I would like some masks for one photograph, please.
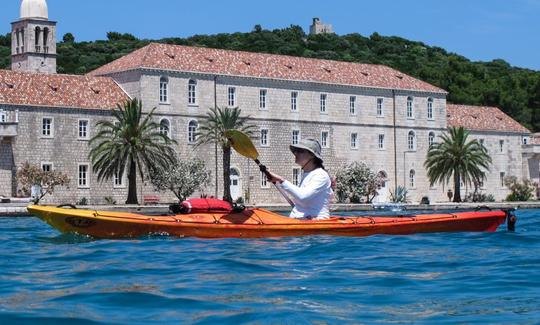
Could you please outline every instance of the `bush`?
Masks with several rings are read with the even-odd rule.
[[[17,171],[17,181],[22,185],[21,191],[27,195],[29,195],[33,186],[37,186],[38,192],[34,198],[34,203],[38,204],[43,197],[48,194],[52,194],[57,186],[68,186],[70,180],[68,176],[58,171],[44,171],[41,167],[32,165],[27,162]]]
[[[377,190],[383,185],[384,179],[373,171],[364,163],[353,162],[349,165],[340,168],[336,174],[336,196],[339,203],[347,203],[345,202],[356,203],[365,202],[370,203],[377,194]]]
[[[76,205],[84,206],[88,205],[88,201],[86,197],[82,197],[82,198],[77,201],[76,200]]]
[[[106,204],[111,205],[116,205],[117,202],[112,197],[108,196],[103,198],[105,199],[104,200]]]
[[[495,202],[495,199],[493,195],[491,194],[482,193],[478,192],[474,192],[467,194],[467,195],[464,201],[467,202]]]
[[[518,181],[517,177],[513,176],[507,176],[504,180],[504,184],[508,187],[511,192],[506,199],[508,201],[528,201],[533,199],[535,190],[536,190],[537,184],[528,179],[523,179],[522,182]]]
[[[395,203],[407,203],[409,202],[408,197],[408,190],[403,186],[398,186],[395,192],[391,191],[390,190],[391,197],[391,201]]]
[[[196,158],[189,160],[178,160],[177,163],[167,170],[159,171],[154,170],[150,172],[151,181],[155,189],[159,191],[164,191],[168,190],[172,191],[179,201],[183,201],[198,190],[203,190],[204,188],[210,181],[211,173],[206,169],[205,162],[200,159]]]

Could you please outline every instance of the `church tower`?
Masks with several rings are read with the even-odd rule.
[[[48,9],[46,0],[23,0],[21,4],[20,13],[20,20],[12,23],[12,62],[11,69],[17,71],[22,71],[46,73],[56,73],[56,22],[48,20]]]

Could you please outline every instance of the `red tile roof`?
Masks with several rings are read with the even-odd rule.
[[[238,76],[327,83],[334,84],[421,91],[446,94],[446,91],[386,66],[335,61],[278,55],[195,47],[152,43],[144,47],[99,68],[89,73],[91,75],[105,75],[116,72],[140,68],[145,68]]]
[[[447,104],[447,121],[448,127],[457,127],[462,126],[467,129],[472,130],[492,131],[511,132],[530,133],[530,131],[496,107],[478,106]]]
[[[13,71],[0,69],[0,104],[25,105],[97,109],[110,109],[130,98],[110,77],[100,77],[54,74],[47,74]]]

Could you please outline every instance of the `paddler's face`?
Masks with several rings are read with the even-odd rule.
[[[302,149],[298,149],[298,148],[294,150],[293,153],[295,157],[295,163],[300,166],[305,166],[312,158],[313,160],[313,156],[309,151]]]

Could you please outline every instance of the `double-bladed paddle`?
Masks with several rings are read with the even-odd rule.
[[[238,130],[226,130],[225,135],[229,140],[234,150],[243,156],[252,159],[259,167],[262,172],[270,179],[272,178],[265,166],[261,164],[258,158],[259,154],[256,148],[250,138],[244,133]],[[274,184],[278,190],[292,207],[294,207],[294,204],[283,190],[274,183]]]

